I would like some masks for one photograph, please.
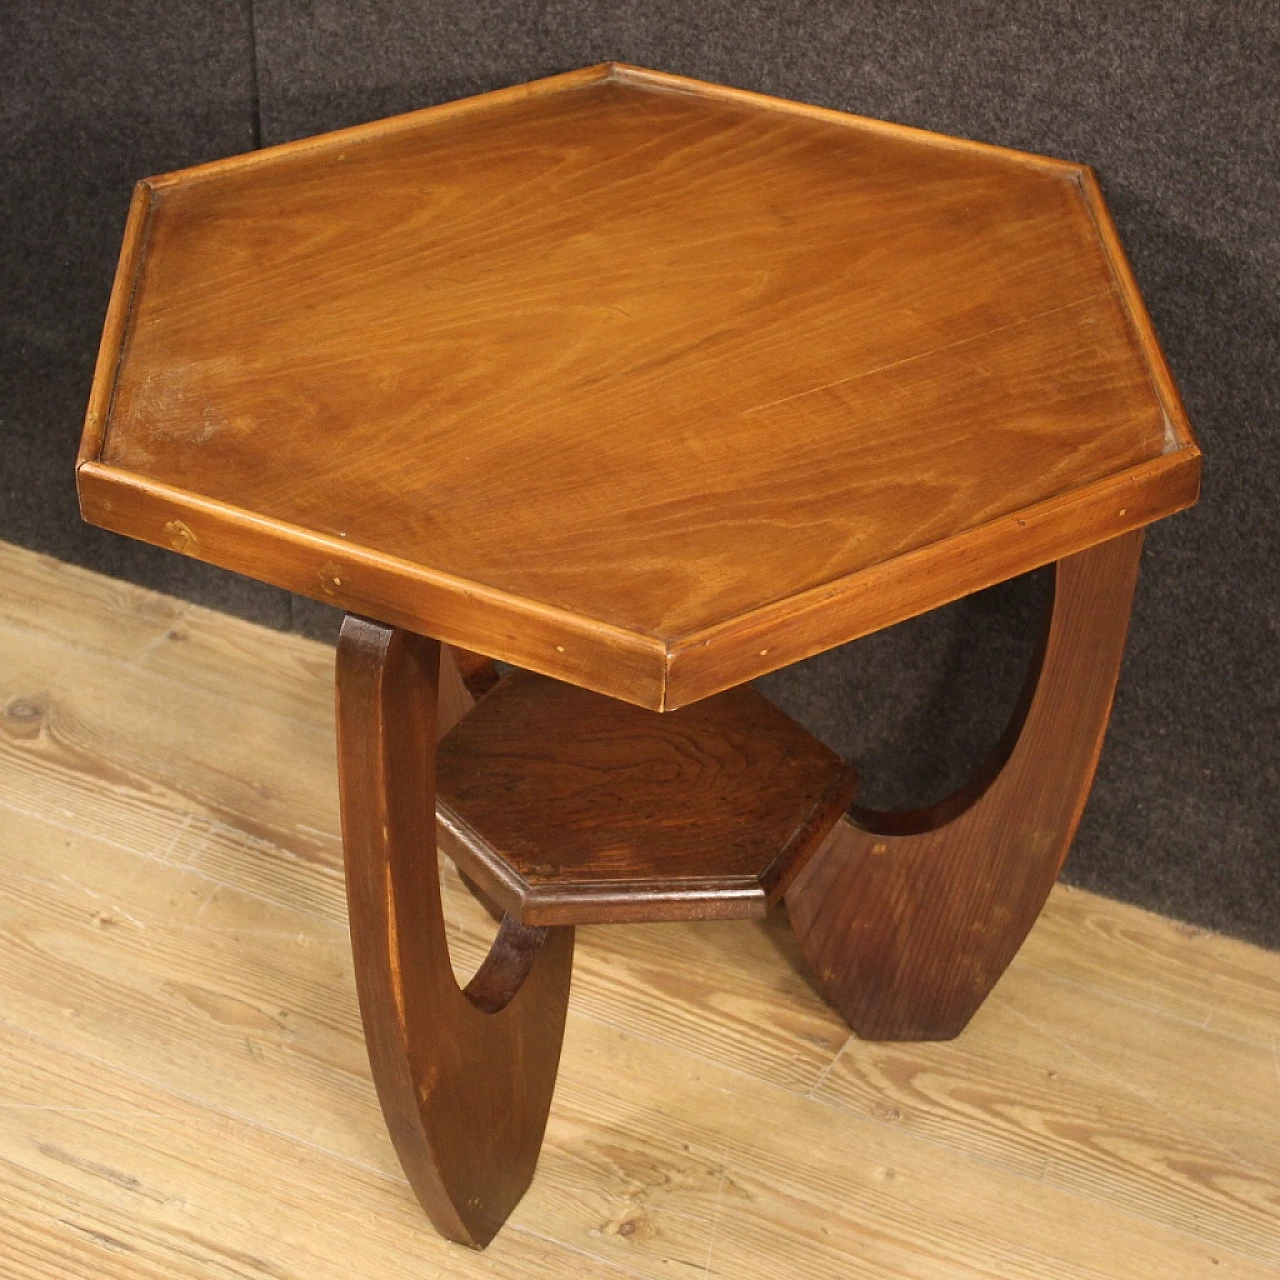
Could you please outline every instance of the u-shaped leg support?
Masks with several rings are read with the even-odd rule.
[[[370,1062],[384,1116],[408,1179],[437,1230],[454,1241],[483,1248],[502,1225],[530,1183],[542,1141],[559,1062],[572,969],[573,928],[527,928],[506,917],[489,955],[464,992],[457,987],[449,959],[439,893],[435,815],[435,747],[440,707],[446,720],[458,717],[469,701],[451,661],[442,687],[439,642],[349,615],[342,628],[337,663],[339,762],[347,888],[357,983]]]
[[[1140,530],[1057,562],[1047,626],[1020,705],[993,759],[961,790],[928,809],[903,814],[853,810],[803,869],[785,895],[789,915],[824,993],[861,1037],[882,1040],[947,1039],[962,1031],[1012,959],[1042,908],[1070,846],[1090,788],[1109,715],[1124,646],[1142,541]]]

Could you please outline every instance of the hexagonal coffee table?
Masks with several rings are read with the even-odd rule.
[[[493,1237],[532,1177],[557,1071],[577,922],[759,915],[782,894],[822,991],[864,1037],[939,1039],[959,1032],[1013,957],[1057,877],[1091,782],[1120,662],[1144,525],[1195,502],[1201,459],[1092,174],[1080,166],[611,64],[141,182],[132,207],[85,430],[77,480],[87,520],[344,607],[337,671],[343,823],[357,979],[375,1082],[409,1181],[442,1233],[477,1246]],[[1025,695],[995,756],[955,795],[919,813],[851,809],[855,772],[748,687],[752,678],[1043,564],[1055,565],[1053,599]],[[490,955],[464,992],[451,977],[437,885],[437,821],[448,851],[505,915]],[[499,678],[490,657],[523,669]]]

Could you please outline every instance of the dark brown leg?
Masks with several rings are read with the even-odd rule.
[[[491,659],[455,647],[442,645],[440,662],[439,707],[436,735],[437,742],[471,709],[477,699],[489,691],[497,681],[498,674]],[[459,876],[463,884],[494,920],[501,923],[505,914],[467,873],[459,867]],[[445,851],[457,859],[449,845],[449,833],[438,828],[436,837],[445,836]]]
[[[1037,917],[1065,859],[1089,791],[1106,727],[1124,646],[1142,538],[1139,530],[1063,560],[1055,566],[1054,595],[1040,649],[1024,697],[994,758],[955,795],[923,811],[884,814],[855,808],[804,868],[785,895],[790,917],[825,995],[859,1035],[872,1040],[950,1039],[963,1029],[1014,956]]]
[[[412,1187],[437,1229],[448,1238],[479,1248],[489,1242],[526,1190],[536,1165],[558,1068],[572,968],[573,928],[528,928],[505,919],[489,956],[463,992],[453,978],[442,921],[435,836],[435,750],[438,699],[447,718],[466,709],[451,665],[440,678],[440,645],[433,640],[350,616],[343,623],[337,666],[340,777],[348,895],[357,984],[373,1077],[395,1147]]]

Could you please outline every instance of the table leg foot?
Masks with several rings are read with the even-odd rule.
[[[357,984],[370,1062],[384,1116],[408,1180],[436,1228],[448,1238],[478,1248],[487,1244],[524,1194],[536,1166],[558,1068],[572,970],[573,928],[529,928],[505,918],[489,955],[464,992],[453,978],[442,919],[435,834],[435,747],[441,683],[439,643],[377,623],[349,616],[342,629],[337,662],[339,758],[347,886]]]
[[[859,1035],[876,1041],[949,1039],[962,1031],[1012,959],[1041,910],[1069,849],[1090,788],[1109,715],[1125,641],[1142,539],[1139,530],[1064,559],[1054,566],[1054,589],[1042,641],[1019,706],[992,760],[952,796],[924,810],[889,814],[854,808],[803,869],[785,895],[789,914],[823,992]]]

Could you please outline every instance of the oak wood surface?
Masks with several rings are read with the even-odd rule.
[[[333,760],[331,649],[172,601],[191,639],[177,641],[164,601],[133,588],[0,546],[0,712],[0,767],[0,1273],[8,1280],[103,1280],[442,1277],[446,1280],[707,1276],[841,1280],[1272,1280],[1278,1265],[1280,957],[1060,885],[1009,971],[961,1041],[887,1046],[859,1041],[806,984],[790,933],[776,921],[582,928],[556,1103],[534,1187],[484,1256],[445,1244],[426,1225],[382,1125],[362,1043],[346,925]],[[469,970],[488,952],[494,928],[446,866],[443,890],[451,950]]]
[[[526,925],[762,917],[852,802],[857,772],[752,688],[740,687],[665,716],[534,674],[522,672],[504,678],[439,744],[437,811],[450,838],[445,847],[491,899]]]
[[[505,918],[487,956],[464,990],[456,983],[443,922],[435,847],[435,768],[441,648],[438,642],[349,615],[342,626],[337,659],[337,723],[346,877],[357,985],[371,1068],[392,1141],[411,1184],[435,1226],[450,1239],[479,1248],[488,1244],[527,1189],[537,1162],[558,1068],[571,977],[574,938],[572,928],[538,929]]]
[[[1044,633],[1020,704],[992,758],[953,795],[921,811],[894,814],[854,809],[797,876],[786,895],[789,915],[824,991],[858,1034],[869,1040],[947,1039],[961,1032],[1009,964],[1037,917],[1067,854],[1092,783],[1123,654],[1143,535],[1139,530],[1057,563]]]
[[[149,181],[136,195],[78,473],[84,513],[99,524],[644,705],[667,710],[1160,517],[1195,500],[1200,458],[1095,184],[1082,167],[622,67],[609,66]]]

